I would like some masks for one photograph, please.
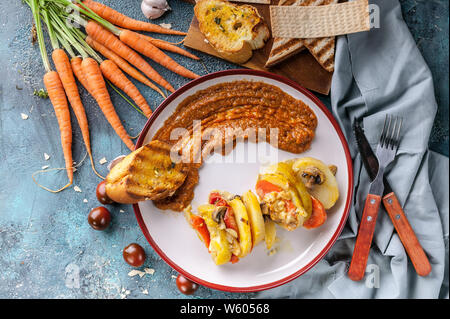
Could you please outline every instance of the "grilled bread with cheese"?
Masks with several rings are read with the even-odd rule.
[[[199,22],[199,28],[211,46],[225,59],[238,64],[247,62],[253,55],[252,51],[263,47],[265,43],[270,37],[270,32],[268,27],[260,15],[255,7],[248,5],[236,5],[224,0],[199,0],[193,9],[196,17]]]
[[[187,174],[187,166],[183,163],[173,163],[170,156],[170,145],[160,141],[152,141],[129,154],[120,162],[113,167],[107,176],[105,186],[106,192],[109,198],[116,202],[126,204],[130,204],[145,200],[158,200],[172,195],[183,183]]]

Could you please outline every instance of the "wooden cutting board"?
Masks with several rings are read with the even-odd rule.
[[[323,94],[328,95],[330,90],[331,84],[332,74],[323,69],[308,50],[304,50],[288,59],[275,66],[268,69],[264,67],[270,52],[273,40],[271,37],[262,49],[253,51],[253,55],[251,59],[241,66],[252,69],[268,71],[280,75],[284,76],[313,91]],[[200,32],[198,22],[194,15],[187,35],[184,42],[184,45],[193,49],[221,58],[217,51],[206,42],[202,33]],[[270,28],[270,18],[269,5],[248,3],[257,8],[261,16],[263,17]],[[272,4],[276,4],[279,0],[272,0]]]

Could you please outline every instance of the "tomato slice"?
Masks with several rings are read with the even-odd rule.
[[[273,184],[265,180],[259,180],[257,183],[255,188],[256,188],[257,195],[262,199],[267,194],[273,192],[280,192],[283,190],[278,186]]]
[[[220,199],[222,199],[221,195],[219,193],[213,192],[211,194],[210,192],[209,199],[209,204],[213,204],[213,205]]]
[[[209,203],[214,205],[217,206],[229,206],[226,200],[218,193],[211,193],[209,196]]]
[[[233,209],[230,207],[228,207],[224,217],[224,221],[226,228],[229,228],[235,230],[238,235],[238,239],[239,237],[239,233],[238,228]]]
[[[327,216],[326,211],[322,203],[318,200],[311,196],[312,202],[312,213],[309,219],[304,222],[303,227],[310,229],[316,228],[324,224],[327,219]]]
[[[239,260],[239,258],[233,254],[232,255],[230,261],[233,265],[234,264],[238,262]]]
[[[199,216],[195,215],[191,214],[193,215],[190,215],[190,221],[192,226],[197,232],[202,239],[208,249],[209,249],[210,239],[210,234],[203,218]]]

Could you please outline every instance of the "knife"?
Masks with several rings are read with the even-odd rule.
[[[386,178],[384,177],[383,182],[384,186],[383,199],[382,198],[383,204],[393,224],[407,253],[410,258],[415,269],[418,275],[423,276],[427,276],[431,271],[431,266],[427,257],[411,226],[408,221],[404,212],[395,194]],[[359,151],[361,155],[363,164],[371,180],[374,180],[378,171],[378,161],[366,137],[362,128],[355,119],[353,127],[354,133]]]

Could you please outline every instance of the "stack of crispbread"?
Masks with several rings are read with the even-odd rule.
[[[303,49],[307,48],[314,57],[326,71],[333,72],[334,68],[335,37],[326,37],[324,38],[298,39],[294,38],[274,38],[273,45],[265,66],[267,67],[271,67],[302,51]],[[300,6],[314,6],[334,4],[338,2],[338,0],[280,0],[279,5],[287,6],[291,5]]]

